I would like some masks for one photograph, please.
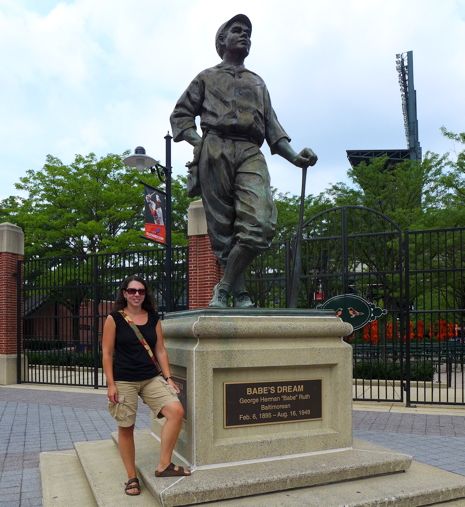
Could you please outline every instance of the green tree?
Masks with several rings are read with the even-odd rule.
[[[65,255],[75,255],[84,256],[88,254],[126,251],[153,244],[141,236],[143,228],[143,203],[141,175],[137,170],[127,168],[122,161],[123,156],[111,154],[99,159],[92,153],[86,156],[77,155],[72,163],[67,165],[57,158],[49,155],[42,169],[28,171],[15,186],[19,195],[9,197],[0,203],[0,220],[14,223],[24,229],[26,255],[31,257],[49,257]],[[185,180],[181,177],[172,181],[173,223],[173,245],[186,243],[188,197],[184,189]],[[148,173],[142,176],[145,183],[159,188],[161,183],[156,175]]]
[[[426,224],[429,227],[463,227],[465,224],[465,132],[456,134],[443,127],[441,130],[444,136],[456,143],[455,154],[455,158],[451,158],[450,153],[443,156],[435,155],[436,159],[441,161],[443,168],[442,172],[438,179],[438,183],[439,191],[434,202],[429,203],[430,215]]]
[[[123,156],[112,154],[98,158],[92,153],[85,156],[77,155],[71,164],[65,164],[56,157],[48,156],[42,170],[29,170],[16,186],[19,195],[9,197],[0,203],[0,221],[8,221],[21,227],[25,234],[25,250],[27,257],[36,262],[27,264],[25,292],[35,299],[51,301],[67,306],[72,316],[73,341],[79,342],[79,319],[81,302],[86,299],[112,298],[107,294],[94,294],[91,289],[99,279],[105,287],[104,278],[108,277],[113,281],[125,276],[131,268],[138,269],[138,258],[126,252],[143,248],[163,248],[142,237],[143,225],[143,194],[141,181],[155,187],[164,185],[155,174],[147,173],[142,176],[137,170],[125,167],[122,161]],[[179,178],[172,181],[173,205],[173,244],[186,244],[188,198],[184,190],[184,178]],[[114,264],[114,256],[92,257],[92,253],[126,253],[126,267],[122,270]],[[159,264],[149,267],[154,273],[154,279],[160,278],[164,265]],[[51,272],[59,284],[51,282]]]
[[[71,164],[65,165],[57,158],[49,155],[43,168],[36,171],[30,169],[15,187],[26,197],[10,197],[5,204],[9,220],[23,228],[25,235],[25,249],[28,256],[86,255],[90,253],[94,253],[124,250],[141,244],[140,233],[142,223],[141,210],[141,194],[137,171],[125,169],[121,156],[111,154],[99,159],[92,153],[86,156],[77,155]]]
[[[443,172],[445,162],[444,158],[428,152],[425,158],[422,162],[408,160],[397,164],[390,163],[387,157],[374,159],[368,163],[363,162],[348,170],[348,175],[354,186],[338,183],[329,188],[328,194],[336,205],[359,205],[371,208],[389,217],[403,229],[421,227],[425,222],[425,213],[431,212],[431,206],[435,203],[440,192],[440,177]]]
[[[465,235],[465,132],[455,134],[443,127],[441,131],[445,137],[454,142],[454,154],[432,155],[441,164],[442,170],[437,180],[437,192],[428,204],[424,217],[423,224],[425,228],[449,228],[436,235],[434,241],[427,242],[427,250],[421,245],[417,245],[418,255],[414,257],[414,268],[420,268],[426,263],[435,267],[435,273],[424,277],[421,281],[427,289],[419,292],[425,292],[425,299],[417,302],[417,306],[436,309],[449,308],[454,305],[456,309],[463,309],[465,302],[465,286],[462,277],[457,275],[465,268],[465,263],[462,253],[462,247]],[[454,273],[448,277],[446,273]]]
[[[293,238],[297,231],[300,209],[300,204],[301,200],[300,196],[293,195],[289,193],[280,193],[273,189],[273,196],[278,212],[275,242],[279,242],[284,240]],[[318,213],[333,206],[331,199],[324,193],[320,193],[317,197],[310,194],[305,197],[304,206],[304,221]]]

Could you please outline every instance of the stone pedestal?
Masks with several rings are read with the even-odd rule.
[[[176,448],[177,453],[195,469],[254,460],[270,460],[305,456],[315,453],[349,448],[352,444],[352,364],[351,347],[340,338],[351,333],[351,326],[343,322],[331,312],[298,310],[220,310],[206,309],[169,314],[162,324],[173,374],[180,383],[187,408],[186,421]],[[154,422],[153,431],[159,435],[159,422]]]

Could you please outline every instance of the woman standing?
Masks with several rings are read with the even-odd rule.
[[[128,480],[125,486],[125,494],[132,496],[139,495],[141,490],[136,471],[135,460],[134,427],[136,416],[138,396],[151,408],[155,417],[160,415],[167,418],[161,432],[160,459],[155,471],[156,477],[185,476],[190,475],[190,471],[171,463],[172,454],[181,428],[184,410],[177,396],[179,391],[171,376],[169,362],[159,318],[155,308],[153,298],[145,281],[140,276],[132,275],[123,281],[117,297],[114,310],[107,318],[104,325],[102,343],[103,367],[107,382],[110,414],[116,419],[118,426],[118,443],[120,454],[127,472]]]

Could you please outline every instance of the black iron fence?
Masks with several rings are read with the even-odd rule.
[[[123,279],[132,274],[138,274],[147,280],[156,296],[159,311],[163,313],[166,306],[167,283],[164,266],[164,249],[152,248],[144,251],[41,259],[28,259],[17,271],[23,275],[19,283],[23,303],[22,330],[18,336],[18,350],[23,351],[18,357],[18,381],[53,384],[105,386],[105,382],[101,368],[101,351],[100,342],[104,319],[111,311],[117,291]],[[172,283],[171,292],[175,311],[187,308],[187,248],[172,248]]]
[[[305,222],[302,245],[302,267],[298,297],[298,308],[317,308],[333,297],[342,294],[358,295],[379,310],[376,318],[370,318],[364,326],[345,339],[353,346],[354,398],[360,400],[379,400],[412,403],[433,403],[464,404],[465,316],[465,228],[441,229],[422,231],[402,231],[387,217],[366,208],[350,206],[326,211]],[[23,382],[103,386],[104,381],[100,367],[100,339],[104,317],[110,312],[119,283],[129,274],[138,273],[149,281],[158,299],[159,309],[163,312],[165,307],[166,284],[163,249],[153,248],[140,252],[31,260],[24,261],[20,283],[23,305],[22,325],[24,333],[19,333],[18,350],[24,352],[19,357],[18,371]],[[257,305],[264,308],[286,308],[289,298],[292,257],[292,241],[285,241],[274,245],[254,261],[248,272],[248,286]],[[173,248],[173,309],[180,310],[188,307],[187,248]]]
[[[267,250],[255,259],[249,269],[247,275],[247,286],[256,305],[261,308],[287,308],[290,279],[291,243],[289,240],[278,244],[274,244]]]
[[[386,216],[363,207],[349,206],[326,211],[306,221],[302,246],[302,269],[298,297],[298,308],[317,308],[335,295],[352,294],[361,297],[378,309],[378,317],[345,339],[353,346],[354,399],[392,401],[411,403],[465,404],[464,384],[465,332],[465,228],[441,229],[418,231],[402,231]],[[291,244],[287,242],[275,246],[254,262],[249,272],[249,285],[259,306],[268,307],[286,307],[290,288]]]
[[[407,304],[405,341],[410,360],[406,370],[406,379],[413,379],[412,372],[414,368],[432,368],[433,372],[429,379],[421,382],[412,382],[409,392],[411,402],[419,403],[464,404],[465,302],[465,228],[419,231],[410,231],[406,236],[406,261],[407,265],[406,296]]]

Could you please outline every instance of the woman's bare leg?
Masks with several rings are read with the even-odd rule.
[[[168,404],[162,408],[161,413],[166,419],[165,423],[161,431],[160,458],[159,464],[156,466],[157,471],[161,472],[169,466],[172,460],[172,454],[182,426],[182,422],[184,414],[184,410],[181,403],[177,401],[175,401]]]
[[[118,446],[121,457],[127,473],[128,479],[133,478],[137,476],[135,461],[134,427],[134,425],[128,427],[118,427]],[[128,491],[130,493],[135,493],[136,486]]]

